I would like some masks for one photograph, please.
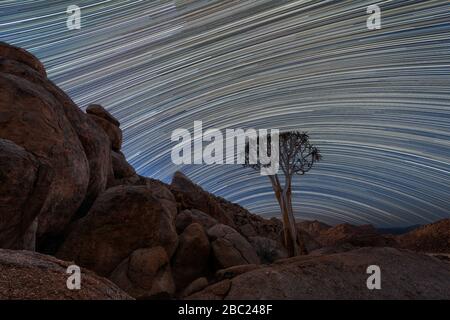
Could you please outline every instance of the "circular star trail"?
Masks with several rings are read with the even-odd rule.
[[[263,1],[93,1],[87,0],[78,2],[82,14],[80,30],[68,30],[66,9],[73,1],[0,1],[0,40],[25,48],[40,58],[46,66],[50,79],[66,91],[82,109],[90,103],[100,103],[121,121],[124,134],[123,152],[139,173],[169,182],[175,170],[181,170],[207,190],[244,206],[253,212],[266,216],[277,216],[279,212],[268,178],[238,165],[174,165],[170,158],[171,147],[170,134],[177,128],[193,129],[193,121],[202,120],[204,128],[272,128],[309,131],[313,144],[320,146],[324,159],[306,175],[294,179],[293,206],[298,219],[316,219],[333,224],[342,222],[374,224],[378,226],[396,226],[430,222],[450,216],[450,5],[447,1]],[[382,11],[381,30],[367,30],[367,5],[378,3]]]

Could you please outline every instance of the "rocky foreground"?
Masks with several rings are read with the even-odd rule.
[[[388,298],[393,299],[450,299],[450,263],[446,259],[450,249],[450,219],[443,220],[400,236],[381,235],[371,226],[355,226],[344,224],[333,227],[316,221],[304,221],[297,224],[299,234],[305,239],[310,255],[288,259],[284,248],[281,221],[275,218],[268,220],[250,213],[242,207],[208,193],[178,171],[170,184],[137,175],[121,153],[122,133],[119,122],[100,105],[88,105],[85,113],[60,89],[47,78],[44,66],[34,56],[23,50],[0,42],[0,249],[0,299],[169,299],[173,298],[204,299],[329,299],[337,298],[366,299]],[[366,286],[366,268],[373,263],[382,269],[382,290],[368,290]],[[70,290],[66,288],[67,267],[74,263],[82,268],[81,290]]]

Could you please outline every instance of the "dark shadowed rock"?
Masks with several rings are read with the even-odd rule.
[[[165,209],[163,203],[145,186],[117,186],[106,191],[98,197],[87,216],[78,221],[69,234],[67,238],[58,252],[57,256],[67,260],[74,260],[79,264],[95,271],[99,274],[107,276],[114,270],[117,265],[132,253],[135,249],[157,246],[161,246],[165,248],[169,257],[173,254],[178,241],[172,213]]]
[[[46,193],[39,189],[39,163],[34,156],[21,147],[8,140],[0,139],[0,248],[24,249],[24,238],[27,230],[39,213],[45,199]]]
[[[94,122],[100,126],[107,135],[111,143],[111,146],[114,151],[120,151],[122,143],[122,133],[121,129],[105,119],[92,114],[88,114],[88,115]]]
[[[108,175],[110,171],[110,147],[106,134],[76,106],[70,98],[47,78],[42,65],[35,57],[21,49],[0,42],[0,137],[12,141],[34,155],[41,168],[46,170],[45,177],[41,176],[41,189],[47,191],[39,216],[38,236],[42,238],[48,235],[61,234],[77,211],[81,214],[85,213],[97,195],[105,189]]]
[[[422,226],[403,235],[396,237],[400,247],[420,252],[439,253],[450,253],[450,219],[444,219],[434,223]]]
[[[114,177],[116,179],[122,179],[132,177],[136,175],[136,173],[134,169],[127,161],[123,153],[119,151],[113,151],[111,152],[112,160],[112,165]]]
[[[180,295],[181,297],[185,297],[190,295],[203,289],[208,286],[208,280],[204,277],[200,277],[202,278],[199,278],[190,283],[183,291]]]
[[[258,236],[254,237],[249,237],[249,241],[256,251],[256,252],[262,263],[271,263],[279,259],[286,258],[288,257],[287,251],[283,245],[278,241],[263,237]]]
[[[332,228],[332,227],[326,224],[316,220],[312,220],[314,221],[302,221],[297,223],[297,228],[301,228],[299,229],[305,231],[314,238],[319,237],[322,232]]]
[[[198,223],[202,225],[205,230],[207,230],[219,222],[217,220],[202,212],[199,210],[193,209],[191,210],[184,210],[177,215],[176,222],[176,227],[179,234],[189,225],[193,223]]]
[[[193,223],[186,228],[180,236],[178,248],[172,260],[172,264],[173,274],[176,285],[178,291],[186,286],[194,280],[208,272],[210,251],[210,244],[207,236],[202,226],[197,223]]]
[[[212,195],[205,191],[199,186],[195,184],[179,171],[174,174],[170,188],[172,192],[175,196],[181,210],[186,209],[197,209],[207,214],[222,223],[227,225],[234,226],[234,224],[232,216],[224,210]]]
[[[34,70],[41,76],[46,77],[47,75],[43,64],[34,56],[25,50],[21,48],[13,46],[3,42],[0,42],[0,56],[2,59],[13,60],[26,65]]]
[[[175,285],[172,276],[168,257],[164,248],[160,247],[140,249],[135,251],[114,270],[109,278],[112,281],[129,294],[137,299],[170,298],[175,292]]]
[[[344,223],[322,231],[316,239],[322,246],[334,246],[346,243],[359,247],[370,246],[391,246],[395,245],[395,241],[391,237],[380,235],[372,225],[355,226],[350,224]]]
[[[252,271],[256,269],[261,268],[261,265],[251,264],[246,264],[244,265],[239,265],[231,267],[224,269],[218,270],[215,275],[215,279],[219,281],[226,279],[230,279],[235,277],[241,274]]]
[[[86,109],[86,113],[92,115],[102,118],[106,120],[117,127],[120,127],[120,122],[113,116],[102,106],[98,104],[90,104]]]
[[[69,300],[78,299],[98,299],[102,300],[107,299],[130,299],[132,298],[114,284],[108,280],[98,276],[94,273],[86,269],[81,269],[81,290],[69,290],[66,283],[68,278],[67,269],[72,263],[59,260],[53,257],[27,251],[20,251],[4,250],[0,249],[0,299],[29,299],[36,300],[47,299],[56,300],[65,299]]]
[[[391,248],[361,248],[356,250],[342,253],[323,256],[303,256],[282,260],[268,267],[257,269],[207,287],[203,290],[186,298],[191,299],[359,299],[450,299],[450,265],[435,258],[408,251],[404,251]],[[382,271],[381,290],[368,290],[366,285],[367,277],[366,269],[370,265],[378,265]]]
[[[222,269],[237,265],[250,264],[259,264],[260,261],[255,250],[249,242],[245,238],[232,228],[223,224],[218,224],[207,230],[207,232],[210,239],[215,262],[220,270]]]

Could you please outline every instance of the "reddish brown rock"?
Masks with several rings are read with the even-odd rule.
[[[132,177],[136,175],[136,173],[134,169],[127,161],[123,153],[119,151],[113,151],[111,152],[112,160],[112,165],[114,177],[116,179],[122,179]]]
[[[261,263],[271,263],[279,259],[286,258],[288,257],[287,251],[283,245],[278,241],[268,238],[257,236],[255,237],[249,237],[249,241],[255,250],[257,254],[260,259]]]
[[[39,177],[39,164],[34,156],[21,147],[8,140],[0,139],[0,248],[22,249],[26,246],[24,243],[26,232],[39,213],[45,199],[46,193],[40,188]]]
[[[213,196],[191,181],[185,175],[180,172],[176,172],[173,177],[170,187],[172,192],[175,196],[181,210],[186,209],[197,209],[207,214],[222,223],[227,225],[234,226],[233,217],[223,209]]]
[[[86,113],[92,115],[102,118],[106,120],[117,127],[120,127],[120,122],[113,116],[102,106],[98,104],[90,104],[86,109]]]
[[[391,246],[395,245],[395,241],[392,238],[380,235],[372,225],[368,225],[356,226],[348,224],[341,224],[322,231],[316,239],[322,246],[335,246],[347,243],[357,247],[372,246]]]
[[[215,261],[219,269],[222,269],[238,265],[249,264],[259,264],[260,261],[255,250],[247,240],[235,230],[228,226],[222,224],[218,224],[207,230],[207,232],[211,241],[211,245]]]
[[[420,252],[437,253],[450,253],[450,219],[444,219],[434,223],[425,225],[407,233],[396,237],[400,247]]]
[[[54,300],[77,300],[81,299],[91,300],[130,299],[132,298],[114,284],[108,280],[98,276],[94,273],[86,269],[81,268],[81,290],[70,290],[66,287],[68,278],[67,269],[72,263],[59,260],[53,257],[27,251],[16,251],[0,249],[0,299],[13,299],[22,300],[26,299],[37,300],[47,299]]]
[[[176,285],[178,291],[185,287],[194,280],[208,272],[210,252],[210,244],[207,236],[202,226],[197,223],[193,223],[186,228],[180,236],[178,248],[172,260],[172,266],[173,274]]]
[[[202,212],[193,208],[192,210],[184,210],[177,215],[176,222],[176,227],[179,234],[189,225],[193,223],[198,223],[202,225],[205,231],[219,222],[217,220]]]
[[[69,234],[67,238],[58,252],[57,256],[67,260],[73,260],[80,265],[88,268],[102,275],[107,276],[126,258],[136,249],[158,246],[164,247],[170,258],[177,246],[178,240],[174,224],[174,218],[170,212],[164,208],[163,203],[145,186],[117,186],[106,191],[98,197],[87,216],[78,221]]]
[[[137,249],[114,270],[109,278],[116,284],[126,292],[137,299],[170,298],[175,292],[175,285],[172,276],[168,258],[165,250],[161,247],[156,247],[152,248]]]
[[[215,275],[215,279],[220,281],[226,279],[230,279],[235,277],[241,274],[252,271],[256,269],[261,268],[261,265],[251,264],[246,264],[244,265],[239,265],[231,267],[224,269],[218,270]]]
[[[303,256],[282,260],[270,266],[257,269],[207,287],[203,290],[186,298],[188,299],[281,299],[409,299],[450,299],[450,265],[435,258],[409,251],[399,250],[392,248],[371,248],[367,247],[347,252],[321,256]],[[366,284],[368,276],[366,268],[371,265],[378,265],[382,271],[381,284],[381,290],[368,290]]]
[[[122,143],[122,132],[120,128],[107,120],[103,118],[97,116],[93,114],[88,114],[88,115],[94,122],[100,126],[107,135],[111,143],[111,148],[115,151],[120,151]]]
[[[21,48],[16,47],[0,41],[0,58],[2,59],[13,60],[26,65],[34,70],[42,76],[45,77],[47,76],[45,69],[42,63],[34,56],[25,50]]]
[[[333,228],[332,227],[326,224],[316,220],[312,220],[314,221],[302,221],[297,223],[297,228],[301,228],[299,229],[306,232],[310,235],[315,238],[320,236],[321,233],[331,228]]]
[[[204,277],[200,277],[202,278],[199,278],[190,283],[183,291],[180,295],[181,297],[185,297],[190,295],[203,289],[208,286],[208,280]]]
[[[47,232],[59,232],[67,224],[82,202],[87,190],[89,179],[89,165],[81,143],[67,118],[61,105],[52,94],[40,86],[18,77],[0,72],[0,112],[2,116],[0,120],[0,137],[10,140],[34,155],[39,163],[47,167],[49,171],[47,179],[43,184],[49,186],[47,196],[40,213],[40,223]]]
[[[88,208],[99,192],[105,189],[108,174],[110,170],[110,149],[106,134],[78,108],[66,94],[46,78],[44,69],[35,57],[21,49],[0,43],[0,137],[7,139],[24,148],[35,156],[41,168],[45,168],[46,173],[41,182],[41,188],[48,190],[40,212],[38,233],[41,238],[46,235],[58,234],[62,232],[77,211],[82,215],[84,209]]]

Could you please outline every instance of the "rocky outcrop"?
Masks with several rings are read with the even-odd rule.
[[[136,299],[153,299],[170,298],[175,292],[175,286],[172,275],[168,257],[166,251],[161,247],[152,247],[154,248],[139,249],[135,251],[116,268],[111,274],[110,279],[121,288]]]
[[[211,285],[199,292],[186,298],[191,299],[327,299],[450,299],[450,268],[448,264],[432,257],[392,248],[362,248],[348,252],[319,256],[302,256],[280,261],[268,267],[256,269]],[[381,270],[381,290],[369,290],[366,285],[368,276],[366,272],[369,265],[378,265]]]
[[[0,138],[8,140],[25,150],[34,157],[39,186],[32,191],[33,196],[26,201],[34,209],[21,214],[34,216],[22,222],[31,223],[38,216],[38,237],[43,240],[47,235],[61,234],[81,207],[87,207],[99,193],[105,189],[110,167],[110,153],[106,134],[77,107],[67,95],[47,79],[43,66],[35,57],[21,49],[0,42]],[[22,225],[22,229],[29,226]]]
[[[355,225],[345,224],[341,224],[334,227],[323,230],[319,233],[319,236],[315,240],[319,242],[323,246],[334,246],[346,243],[357,247],[374,246],[391,246],[395,245],[395,241],[392,237],[380,235],[372,225],[353,226]]]
[[[421,252],[436,253],[450,253],[450,219],[444,219],[434,223],[425,225],[403,235],[396,237],[399,247]]]
[[[279,259],[285,258],[289,257],[286,248],[278,241],[268,238],[257,236],[253,237],[249,237],[249,241],[255,250],[262,263],[271,263]]]
[[[40,186],[44,172],[39,173],[39,163],[34,156],[23,148],[8,140],[0,139],[0,211],[1,215],[0,224],[0,246],[4,248],[19,249],[28,247],[25,241],[25,236],[33,221],[39,213],[48,191],[44,186],[44,190]]]
[[[210,228],[216,224],[218,224],[217,220],[202,212],[199,210],[193,209],[191,210],[184,210],[178,214],[176,220],[176,224],[177,232],[180,233],[188,226],[193,223],[199,223],[206,230]]]
[[[43,299],[57,300],[64,299],[72,300],[87,299],[105,300],[114,299],[120,300],[132,298],[114,284],[106,279],[100,277],[92,272],[82,268],[81,271],[81,281],[80,290],[69,290],[67,287],[67,281],[70,274],[67,273],[67,269],[72,263],[62,261],[52,257],[27,251],[17,251],[0,249],[0,299],[30,299],[32,300]]]
[[[302,221],[297,223],[297,228],[307,233],[314,238],[315,238],[319,237],[321,233],[331,228],[333,228],[332,227],[326,224],[316,220],[312,220],[314,221]]]
[[[208,238],[202,226],[196,222],[188,226],[181,234],[178,248],[173,258],[172,264],[173,268],[173,273],[177,289],[180,290],[184,288],[195,279],[205,275],[209,272],[209,262],[211,248]]]
[[[174,174],[170,187],[178,202],[181,209],[197,209],[207,214],[222,223],[230,226],[234,226],[233,218],[229,213],[225,212],[218,202],[210,194],[194,183],[179,171]]]
[[[141,248],[150,248],[156,246],[163,246],[170,258],[177,247],[178,239],[174,224],[174,218],[171,212],[165,208],[161,200],[154,195],[150,189],[145,186],[117,186],[106,191],[98,197],[87,216],[78,221],[71,231],[56,256],[66,260],[71,260],[104,276],[108,276],[120,262],[130,255],[135,250]]]
[[[110,141],[112,149],[115,151],[120,151],[122,143],[122,132],[118,125],[120,125],[119,121],[112,116],[106,109],[99,105],[89,105],[86,110],[87,115],[97,124],[100,126],[107,135]]]
[[[222,269],[238,265],[249,264],[259,264],[260,262],[259,258],[255,250],[246,239],[235,230],[227,225],[218,224],[207,230],[207,232],[210,239],[215,262],[218,269]]]

